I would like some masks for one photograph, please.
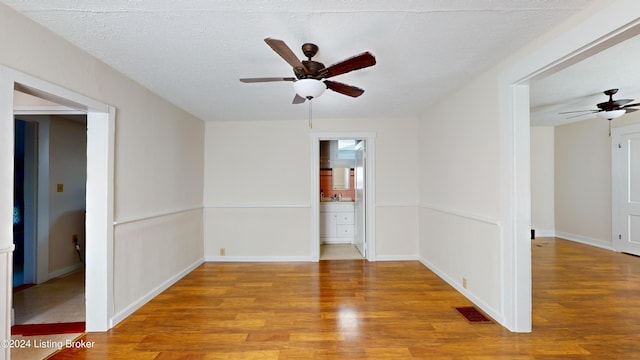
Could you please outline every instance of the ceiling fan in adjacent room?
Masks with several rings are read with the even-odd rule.
[[[275,77],[253,78],[241,78],[240,81],[244,83],[270,82],[281,81],[288,81],[292,82],[296,93],[292,103],[297,104],[316,98],[322,94],[326,88],[342,94],[353,97],[357,97],[363,94],[364,90],[357,87],[326,79],[346,73],[375,65],[376,63],[375,57],[370,52],[365,52],[327,67],[323,64],[312,59],[316,54],[318,50],[318,46],[311,43],[306,43],[302,45],[302,50],[307,60],[299,60],[293,52],[282,40],[267,38],[264,41],[279,55],[288,63],[292,66],[295,77]]]
[[[613,97],[618,91],[618,89],[610,89],[603,92],[606,95],[610,97],[608,101],[596,104],[597,109],[562,112],[558,114],[566,114],[576,113],[578,114],[568,118],[572,118],[595,113],[600,118],[611,120],[619,117],[627,113],[640,110],[640,109],[634,108],[640,106],[640,103],[636,103],[628,104],[634,101],[634,99],[620,99],[614,100]]]

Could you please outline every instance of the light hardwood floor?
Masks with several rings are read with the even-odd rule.
[[[470,324],[454,310],[455,306],[471,305],[467,300],[418,262],[322,261],[318,263],[205,263],[108,332],[87,334],[86,340],[96,342],[93,349],[70,350],[57,354],[53,359],[306,359],[320,358],[341,359],[367,358],[388,359],[460,359],[477,360],[500,359],[640,359],[640,258],[560,240],[546,238],[532,241],[533,277],[533,333],[513,334],[496,324]]]

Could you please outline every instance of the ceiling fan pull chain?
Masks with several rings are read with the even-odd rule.
[[[311,130],[312,126],[312,101],[310,100],[308,101],[309,105],[309,112],[308,117],[309,121],[308,125]]]

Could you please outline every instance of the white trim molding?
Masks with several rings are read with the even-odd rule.
[[[310,208],[311,204],[306,203],[296,204],[295,203],[289,204],[271,204],[249,203],[220,203],[216,204],[208,204],[203,207],[206,208],[230,208],[263,209],[271,209],[294,208]]]
[[[410,255],[377,255],[376,260],[379,261],[415,261],[419,260],[419,259],[417,254],[414,254]]]
[[[114,226],[122,225],[137,222],[144,221],[167,216],[175,215],[187,212],[198,210],[203,210],[203,207],[197,206],[198,207],[193,207],[166,212],[149,215],[122,220],[113,222]]]
[[[14,114],[17,115],[81,115],[86,114],[86,111],[77,110],[69,107],[61,106],[14,106]]]
[[[488,224],[497,226],[501,226],[500,221],[497,219],[488,217],[481,215],[476,214],[469,212],[461,211],[444,207],[426,204],[421,204],[420,208],[434,211],[466,219],[480,222]]]
[[[265,262],[312,262],[315,260],[310,256],[206,256],[204,260],[206,262],[243,262],[252,263]]]
[[[52,279],[64,276],[80,269],[84,267],[82,263],[76,263],[76,264],[48,273],[49,280],[50,279]]]
[[[376,207],[381,208],[388,207],[401,208],[414,207],[418,207],[420,206],[419,202],[415,201],[409,201],[405,202],[380,202],[376,203]]]
[[[555,237],[559,238],[592,246],[608,250],[615,251],[611,242],[604,240],[592,238],[576,234],[569,233],[556,231],[555,233]]]

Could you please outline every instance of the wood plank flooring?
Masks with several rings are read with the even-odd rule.
[[[361,359],[460,359],[477,360],[500,359],[640,359],[640,258],[561,240],[547,238],[532,241],[533,263],[533,310],[534,332],[527,334],[511,333],[497,324],[470,324],[453,308],[471,303],[418,262],[322,261],[318,263],[205,263],[108,332],[87,334],[86,341],[95,342],[92,349],[65,350],[51,359]]]

